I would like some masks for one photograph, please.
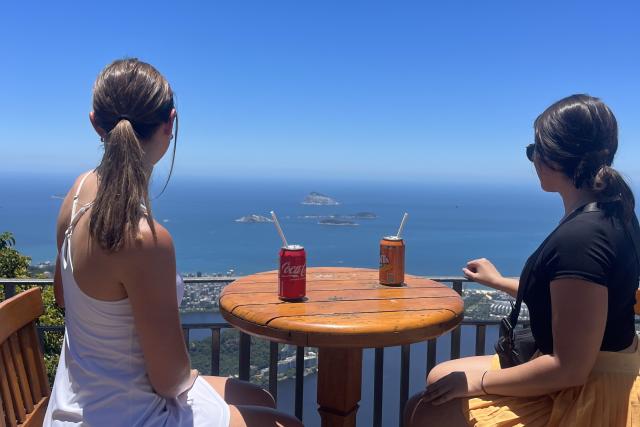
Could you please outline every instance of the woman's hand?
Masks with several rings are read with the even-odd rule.
[[[473,281],[507,293],[516,298],[520,280],[507,278],[503,277],[493,264],[485,258],[480,258],[468,262],[465,268],[462,269],[466,278]]]
[[[439,405],[456,398],[484,395],[485,394],[482,387],[482,377],[486,371],[481,370],[479,371],[458,371],[450,373],[436,382],[428,386],[423,395],[422,400],[425,402],[430,402],[435,405]]]
[[[199,371],[196,369],[191,369],[189,378],[186,384],[187,388],[177,396],[177,399],[182,402],[185,403],[187,402],[188,393],[193,387],[199,375]]]
[[[503,277],[492,263],[485,258],[480,258],[468,262],[465,268],[462,269],[465,277],[472,281],[492,287],[498,287],[500,282],[504,279]]]

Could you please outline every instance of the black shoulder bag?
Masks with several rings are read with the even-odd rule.
[[[528,260],[522,273],[515,304],[513,305],[509,316],[503,318],[500,324],[499,338],[495,345],[495,349],[500,361],[501,368],[506,368],[515,366],[529,361],[538,348],[530,328],[516,328],[523,298],[533,279],[532,271],[547,240],[553,233],[553,231]],[[560,223],[556,229],[565,222],[576,215],[580,212],[585,212],[600,211],[596,202],[592,202],[575,211],[569,215]]]
[[[522,276],[525,280],[519,285],[517,297],[509,316],[503,318],[500,325],[499,337],[495,345],[495,349],[499,359],[501,368],[509,368],[527,362],[533,355],[537,349],[536,343],[530,328],[524,328],[516,329],[516,327],[524,294],[532,276],[531,272],[534,262],[527,262]],[[538,251],[536,251],[529,261],[537,259]]]

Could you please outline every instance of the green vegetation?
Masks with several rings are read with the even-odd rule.
[[[31,258],[23,255],[14,248],[15,244],[15,239],[12,233],[6,232],[0,233],[0,277],[5,278],[27,278],[28,267],[31,261]],[[1,298],[4,300],[4,291]]]
[[[221,331],[220,356],[220,375],[225,376],[238,375],[239,347],[239,331],[232,329],[225,329]],[[199,370],[203,374],[208,376],[211,371],[211,338],[191,342],[189,346],[189,351],[192,367]],[[250,375],[252,376],[258,372],[261,368],[268,367],[270,347],[268,341],[251,337]]]
[[[12,233],[6,232],[0,234],[0,278],[29,278],[29,269],[31,258],[22,254],[14,248],[15,244],[15,239]],[[63,334],[55,332],[44,332],[44,351],[45,363],[50,382],[53,382],[58,362],[63,339]],[[52,286],[41,286],[42,293],[45,310],[44,314],[40,319],[38,323],[49,326],[64,326],[64,312],[56,305]],[[16,293],[31,288],[32,286],[26,285],[16,287]],[[0,301],[5,300],[4,287],[0,296]],[[37,276],[33,278],[41,278]]]

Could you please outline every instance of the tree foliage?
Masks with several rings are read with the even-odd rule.
[[[15,239],[12,233],[6,232],[0,234],[0,277],[5,278],[27,278],[28,268],[31,261],[30,257],[22,255],[19,251],[14,248],[15,244]]]

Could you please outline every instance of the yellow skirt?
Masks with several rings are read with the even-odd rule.
[[[536,397],[508,397],[491,395],[463,400],[463,410],[468,417],[469,425],[480,427],[496,426],[557,427],[640,427],[640,344],[634,353],[600,352],[592,372],[584,385],[566,389],[547,395]],[[492,364],[492,369],[500,369],[499,359],[495,354]]]

